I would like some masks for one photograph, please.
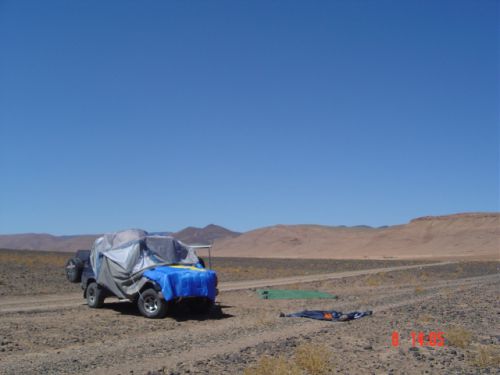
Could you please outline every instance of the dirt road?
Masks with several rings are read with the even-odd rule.
[[[249,280],[219,283],[219,292],[234,291],[255,288],[303,283],[335,279],[380,273],[400,270],[419,269],[436,266],[457,263],[455,262],[440,262],[438,263],[429,263],[414,265],[388,267],[363,270],[299,276],[258,280]],[[0,314],[7,313],[39,311],[44,311],[66,309],[85,304],[81,293],[69,293],[58,295],[26,296],[12,297],[0,297]],[[110,298],[109,300],[116,301],[118,300]]]

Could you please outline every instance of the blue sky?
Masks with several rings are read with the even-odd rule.
[[[0,0],[0,233],[45,232],[57,234],[96,233],[134,227],[150,230],[177,230],[189,225],[202,226],[213,222],[240,231],[276,224],[311,223],[330,225],[379,225],[403,223],[416,216],[472,211],[499,211],[499,1],[444,1],[287,1],[38,1]]]

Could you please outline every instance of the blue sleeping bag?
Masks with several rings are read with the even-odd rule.
[[[215,302],[217,278],[215,271],[205,269],[192,266],[160,266],[144,272],[143,276],[159,284],[165,300],[169,301],[175,298],[182,297],[206,297]]]

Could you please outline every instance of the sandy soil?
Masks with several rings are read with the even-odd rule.
[[[240,373],[259,362],[263,355],[282,356],[292,362],[296,348],[304,343],[326,349],[330,373],[359,373],[364,374],[413,373],[497,373],[495,354],[500,344],[500,285],[499,262],[463,262],[451,264],[361,275],[304,283],[302,278],[288,287],[321,290],[338,294],[339,300],[287,301],[260,300],[253,289],[221,292],[217,306],[208,317],[191,315],[181,306],[164,320],[148,320],[139,316],[135,307],[128,303],[110,301],[103,309],[90,309],[83,303],[64,307],[57,301],[48,304],[46,310],[20,313],[0,312],[0,373],[11,374],[50,373],[59,374],[80,373],[127,374]],[[297,318],[279,318],[279,312],[294,312],[303,309],[334,309],[344,311],[367,309],[374,310],[373,316],[346,323],[323,322]],[[457,340],[447,340],[445,347],[411,347],[410,331],[430,332],[435,331],[456,332],[459,327],[470,340],[462,349]],[[400,333],[400,346],[391,347],[391,333],[396,330]],[[29,300],[35,297],[17,297]]]

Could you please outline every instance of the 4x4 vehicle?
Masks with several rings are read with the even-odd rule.
[[[217,277],[216,272],[205,268],[203,260],[196,255],[194,248],[184,244],[168,236],[152,235],[140,230],[130,230],[104,235],[96,240],[91,250],[78,250],[73,258],[67,261],[65,269],[67,279],[71,282],[80,283],[89,307],[98,308],[103,306],[105,297],[113,296],[136,303],[142,315],[148,318],[162,318],[166,316],[170,305],[181,300],[185,301],[191,310],[197,313],[208,313],[214,303],[217,292]]]

